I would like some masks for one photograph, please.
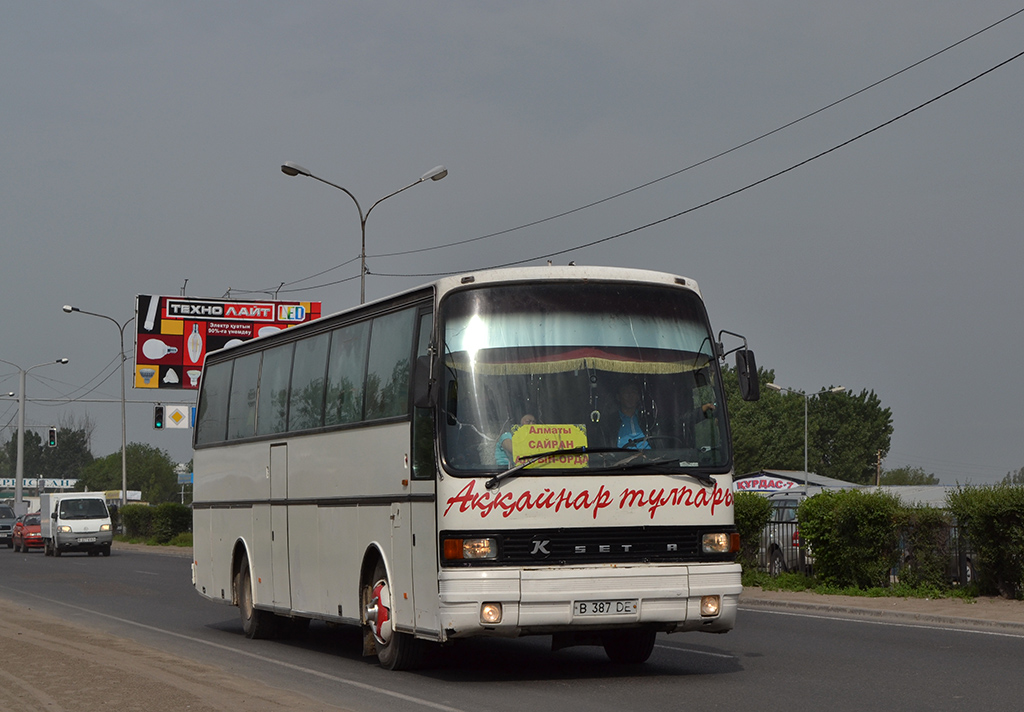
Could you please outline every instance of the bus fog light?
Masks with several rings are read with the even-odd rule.
[[[484,603],[481,607],[480,620],[482,625],[496,625],[501,623],[502,617],[502,607],[501,603]]]
[[[700,611],[701,616],[717,616],[720,611],[720,597],[716,595],[704,596],[701,598]]]

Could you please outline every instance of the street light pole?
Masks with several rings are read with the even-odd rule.
[[[25,404],[26,378],[28,372],[36,368],[55,363],[60,364],[68,364],[68,358],[57,359],[57,360],[40,363],[25,369],[11,362],[1,359],[0,362],[13,366],[19,370],[19,382],[20,390],[18,398],[18,408],[19,406],[16,464],[15,499],[14,506],[16,516],[21,516],[27,513],[23,497],[24,455]]]
[[[839,386],[828,388],[812,394],[809,394],[804,391],[796,390],[779,386],[774,383],[767,383],[766,386],[770,389],[781,392],[787,392],[803,396],[804,400],[804,461],[805,487],[808,483],[808,406],[809,398],[813,396],[818,396],[827,393],[836,393],[845,391],[845,387]]]
[[[122,481],[120,507],[123,508],[127,500],[126,431],[126,406],[125,363],[127,358],[124,345],[124,330],[128,324],[135,320],[135,316],[121,324],[111,317],[106,315],[91,312],[69,305],[63,305],[63,312],[70,313],[77,312],[105,319],[113,323],[118,328],[120,335],[120,349],[121,361],[120,370],[121,392],[121,449],[122,471]]]
[[[359,213],[361,233],[360,268],[360,304],[365,303],[366,249],[366,221],[372,209],[385,200],[427,180],[436,181],[443,179],[449,172],[443,165],[437,166],[423,175],[416,181],[377,200],[364,214],[356,197],[347,189],[317,176],[301,166],[292,162],[287,162],[281,165],[281,171],[290,176],[307,176],[338,189],[347,194],[354,202]]]

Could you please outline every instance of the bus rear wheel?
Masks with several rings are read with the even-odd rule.
[[[391,670],[404,670],[414,668],[419,663],[422,646],[418,640],[411,635],[394,630],[392,616],[392,594],[385,566],[382,561],[378,561],[370,584],[364,592],[365,609],[364,614],[365,624],[373,638],[378,659],[382,667]]]
[[[254,608],[251,576],[247,560],[243,561],[241,569],[235,578],[236,597],[240,613],[241,620],[246,637],[252,639],[268,639],[273,637],[276,627],[276,616],[270,612]]]

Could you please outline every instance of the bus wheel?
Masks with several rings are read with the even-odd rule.
[[[653,652],[656,636],[656,630],[638,629],[608,631],[602,635],[602,643],[606,653],[611,661],[618,664],[637,664],[645,662]]]
[[[382,561],[378,561],[366,596],[365,621],[374,639],[378,659],[382,667],[391,670],[401,670],[413,668],[418,663],[419,642],[411,635],[395,631],[392,625],[392,596],[385,566]]]
[[[240,612],[241,620],[246,637],[252,639],[267,639],[273,637],[276,619],[273,613],[255,608],[253,604],[252,581],[247,561],[243,561],[241,571],[235,576],[236,596]]]

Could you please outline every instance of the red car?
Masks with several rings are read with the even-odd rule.
[[[27,514],[18,518],[15,523],[13,529],[13,546],[16,552],[27,552],[32,548],[42,549],[44,545],[41,535],[40,526],[40,512]]]

